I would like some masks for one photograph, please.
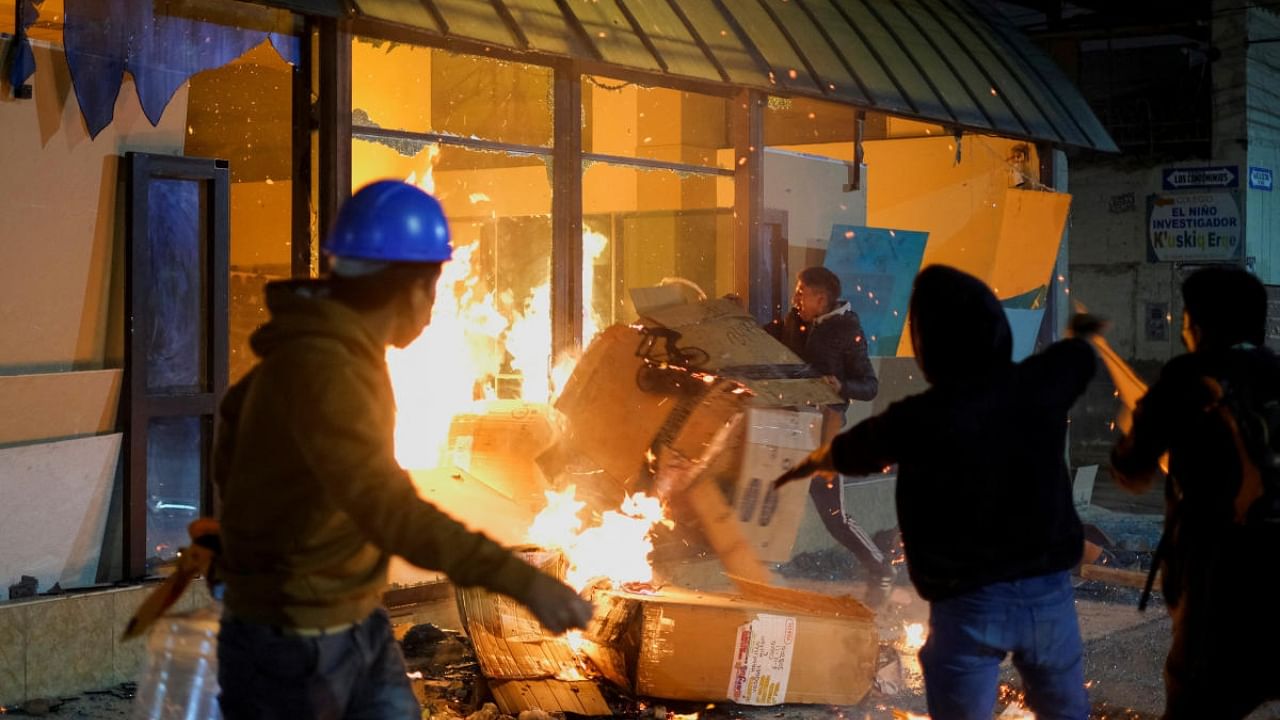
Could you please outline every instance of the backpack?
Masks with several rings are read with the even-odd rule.
[[[1235,384],[1207,377],[1203,380],[1214,398],[1205,411],[1217,414],[1230,432],[1241,469],[1241,483],[1233,502],[1235,524],[1245,526],[1280,526],[1280,398],[1250,398]]]
[[[1240,527],[1263,530],[1270,536],[1280,529],[1280,397],[1255,397],[1248,384],[1205,376],[1201,380],[1210,393],[1210,400],[1203,410],[1218,416],[1230,434],[1241,470],[1241,482],[1233,501],[1233,523]],[[1151,594],[1156,573],[1167,550],[1167,528],[1157,547],[1143,592],[1139,601],[1139,610],[1145,610]]]

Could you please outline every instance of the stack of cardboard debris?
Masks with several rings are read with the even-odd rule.
[[[613,714],[595,681],[602,677],[629,694],[675,700],[730,701],[746,705],[768,706],[786,703],[854,705],[870,691],[878,655],[878,633],[873,612],[851,597],[836,597],[762,585],[738,578],[736,595],[697,592],[672,588],[640,592],[623,589],[597,590],[593,596],[598,611],[579,652],[565,637],[549,636],[524,608],[509,599],[479,589],[460,590],[458,598],[460,613],[498,707],[510,715],[526,710],[560,711],[583,715]]]
[[[563,636],[550,636],[525,607],[509,598],[477,588],[458,589],[457,597],[459,612],[468,635],[472,640],[478,661],[499,709],[508,714],[517,714],[524,710],[560,711],[589,716],[612,715],[611,711],[584,661]],[[554,575],[561,575],[563,571],[562,557],[554,553],[527,553],[525,559]]]
[[[643,308],[641,325],[609,327],[588,349],[555,406],[564,416],[565,430],[551,456],[588,461],[597,471],[578,475],[576,483],[595,478],[614,487],[598,496],[653,489],[654,472],[668,456],[682,457],[698,470],[691,482],[676,492],[668,491],[680,524],[696,525],[733,575],[737,594],[721,595],[666,588],[638,592],[616,589],[596,591],[597,616],[579,656],[565,640],[546,636],[524,610],[508,600],[479,591],[460,592],[459,608],[499,707],[510,714],[526,709],[607,715],[608,707],[589,678],[602,676],[629,693],[662,698],[767,705],[794,703],[855,704],[865,696],[874,677],[878,639],[873,613],[855,600],[769,587],[762,561],[783,562],[789,559],[807,498],[803,483],[772,489],[773,479],[820,444],[824,422],[839,422],[839,416],[824,417],[823,407],[841,402],[832,390],[731,300]]]
[[[579,363],[555,406],[564,416],[567,431],[559,443],[561,453],[587,457],[604,471],[600,481],[617,483],[631,492],[643,490],[662,454],[670,451],[686,459],[710,461],[704,478],[675,504],[692,505],[703,533],[732,572],[759,580],[764,577],[750,571],[747,553],[768,563],[789,561],[807,498],[802,482],[773,490],[771,480],[821,444],[824,422],[841,422],[838,413],[824,413],[824,407],[841,402],[832,389],[811,373],[800,359],[764,331],[746,311],[729,299],[645,309],[641,326],[611,326],[594,341]],[[736,418],[742,418],[722,451],[707,458],[718,433]],[[748,548],[735,547],[744,539]]]

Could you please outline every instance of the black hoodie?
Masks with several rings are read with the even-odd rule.
[[[1068,411],[1095,372],[1095,355],[1085,340],[1063,340],[1019,364],[1011,363],[1012,335],[1000,303],[981,280],[945,266],[931,266],[917,275],[909,312],[919,363],[932,387],[898,402],[834,439],[831,451],[838,471],[860,476],[898,463],[897,509],[910,575],[920,595],[931,602],[972,591],[989,583],[1036,576],[1073,567],[1082,555],[1084,533],[1073,505],[1070,481],[1064,459]]]

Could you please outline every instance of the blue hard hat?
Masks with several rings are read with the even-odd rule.
[[[441,206],[437,200],[411,184],[396,180],[380,180],[361,187],[341,208],[332,231],[321,248],[327,253],[339,258],[394,262],[443,262],[451,259],[452,252],[448,224]]]

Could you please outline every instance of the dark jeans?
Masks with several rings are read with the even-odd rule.
[[[1199,529],[1180,538],[1162,564],[1172,625],[1172,640],[1165,667],[1166,701],[1164,720],[1237,720],[1249,715],[1258,705],[1280,697],[1280,670],[1271,655],[1280,644],[1280,616],[1276,607],[1280,592],[1280,540],[1275,529],[1230,526]]]
[[[1083,651],[1069,573],[1061,572],[1037,577],[991,584],[969,593],[931,604],[929,637],[920,655],[930,716],[935,720],[990,720],[994,712],[1000,663],[1010,654],[1023,680],[1027,705],[1040,720],[1085,720],[1090,712],[1083,676]]]
[[[219,636],[218,653],[221,712],[226,720],[310,719],[323,720],[403,720],[420,717],[420,708],[407,679],[405,664],[385,610],[379,609],[363,621],[345,631],[314,637],[297,637],[270,626],[245,622],[228,616],[223,619]]]

